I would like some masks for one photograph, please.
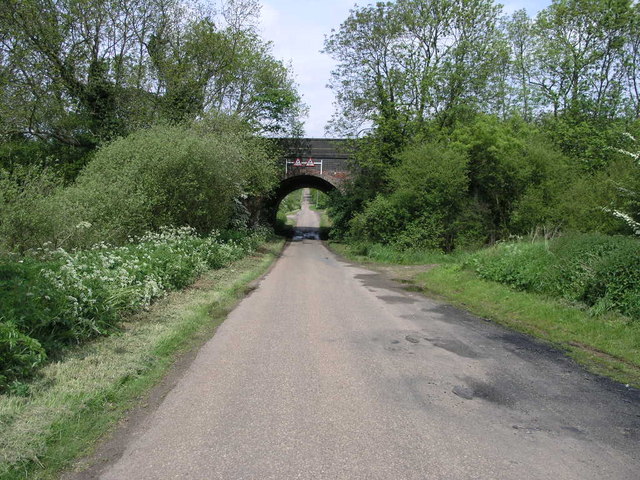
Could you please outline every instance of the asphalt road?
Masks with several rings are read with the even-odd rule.
[[[253,294],[243,301],[232,313],[156,411],[124,440],[124,454],[103,469],[102,479],[490,479],[640,479],[640,396],[637,391],[588,374],[555,350],[450,307],[405,290],[376,273],[340,261],[315,239],[289,244],[281,257]],[[317,228],[318,216],[305,206],[298,217],[300,227]]]

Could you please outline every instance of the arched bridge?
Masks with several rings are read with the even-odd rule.
[[[348,159],[349,159],[348,141],[344,139],[291,138],[293,139],[279,139],[278,141],[284,154],[281,160],[282,180],[275,193],[275,197],[279,200],[291,192],[301,188],[314,188],[326,192],[336,189],[341,189],[344,182],[350,175]]]
[[[335,190],[340,190],[350,175],[349,164],[349,141],[344,139],[292,138],[282,138],[276,140],[283,154],[280,160],[281,181],[269,198],[262,199],[259,209],[263,212],[258,214],[258,218],[266,216],[274,222],[279,203],[288,194],[298,189],[307,188],[317,189],[326,193]]]

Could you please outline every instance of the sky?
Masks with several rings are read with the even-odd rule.
[[[329,35],[332,29],[336,29],[347,17],[351,8],[355,5],[365,5],[376,2],[348,0],[262,0],[261,24],[262,34],[265,39],[273,42],[273,53],[275,57],[291,65],[295,80],[303,97],[303,101],[309,108],[309,114],[305,122],[306,136],[321,138],[326,136],[325,127],[334,111],[334,97],[327,85],[330,79],[330,73],[336,64],[329,55],[320,53],[323,47],[325,35]],[[503,0],[504,12],[511,13],[524,7],[531,16],[551,3],[551,0]]]

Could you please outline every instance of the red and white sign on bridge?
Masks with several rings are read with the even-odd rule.
[[[297,168],[313,168],[319,166],[321,175],[323,172],[323,160],[314,160],[313,158],[309,158],[306,160],[299,158],[294,159],[296,160],[287,160],[285,163],[285,174],[288,175],[290,166]]]

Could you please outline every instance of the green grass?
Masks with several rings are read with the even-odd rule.
[[[416,276],[413,280],[425,294],[438,297],[451,304],[510,328],[549,342],[564,350],[577,361],[593,372],[610,377],[620,382],[640,387],[640,323],[618,313],[595,314],[584,306],[541,294],[514,290],[508,286],[481,278],[473,272],[462,268],[461,264],[469,259],[469,254],[444,255],[432,252],[402,252],[389,247],[374,245],[348,245],[332,242],[331,248],[354,261],[379,263],[387,265],[434,264],[438,266]]]
[[[459,256],[447,255],[439,251],[430,251],[410,250],[402,251],[386,245],[361,243],[355,244],[349,244],[338,242],[331,242],[331,248],[340,254],[357,262],[373,262],[387,264],[416,265],[450,263],[456,261]]]
[[[317,210],[320,215],[320,228],[326,230],[330,229],[332,226],[332,222],[326,210],[327,209],[319,209],[321,210]]]
[[[0,395],[0,479],[54,479],[78,458],[91,452],[99,438],[113,426],[147,391],[161,380],[180,354],[196,347],[211,336],[230,310],[245,293],[249,283],[266,271],[282,247],[282,239],[267,244],[260,253],[237,261],[223,269],[207,272],[188,290],[171,294],[153,305],[149,311],[132,317],[123,323],[121,334],[102,338],[72,350],[62,359],[43,368],[39,377],[31,383],[27,396]]]
[[[295,215],[301,208],[303,190],[298,190],[289,194],[280,202],[276,216],[276,220],[275,231],[280,235],[287,237],[291,237],[293,234],[293,228],[296,224],[295,218],[289,218],[290,215]]]
[[[287,225],[287,216],[297,213],[300,210],[303,196],[303,190],[298,190],[289,194],[280,202],[278,210],[278,218],[283,220]],[[295,224],[289,222],[290,226]]]

